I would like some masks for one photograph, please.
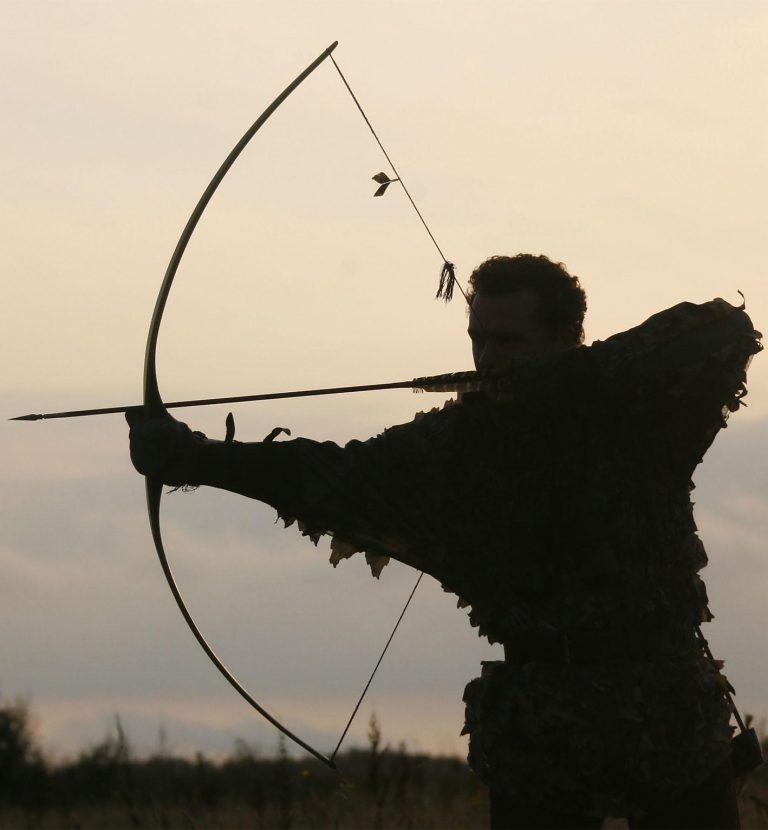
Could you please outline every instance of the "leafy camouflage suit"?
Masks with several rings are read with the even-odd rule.
[[[490,641],[505,644],[506,662],[487,662],[465,692],[470,765],[488,785],[519,803],[573,815],[641,817],[649,808],[704,780],[730,753],[729,711],[717,666],[702,655],[694,627],[710,619],[705,588],[698,573],[708,560],[696,532],[689,495],[693,470],[743,395],[747,361],[761,346],[745,312],[717,299],[704,305],[681,304],[603,342],[522,360],[472,394],[367,441],[340,446],[301,439],[260,445],[217,445],[201,453],[198,481],[243,492],[272,504],[287,522],[297,518],[305,535],[332,534],[332,562],[362,550],[377,573],[390,556],[430,574],[471,607],[470,619]]]

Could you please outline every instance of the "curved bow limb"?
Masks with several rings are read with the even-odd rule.
[[[337,768],[335,762],[301,739],[281,723],[254,699],[220,659],[202,634],[188,610],[177,585],[164,549],[160,527],[159,513],[163,483],[146,476],[146,494],[150,526],[155,547],[166,579],[178,606],[187,624],[205,653],[236,691],[260,714],[283,734],[323,763],[333,769]]]
[[[194,230],[208,203],[231,166],[254,135],[290,94],[325,60],[338,45],[336,41],[325,50],[278,95],[246,132],[221,165],[202,195],[185,225],[167,268],[156,302],[148,334],[145,355],[143,387],[143,404],[145,417],[162,417],[167,414],[158,387],[156,368],[156,350],[160,325],[170,289],[182,257]],[[294,734],[264,709],[240,683],[217,656],[200,631],[187,608],[176,583],[164,549],[159,518],[163,483],[146,476],[147,505],[152,536],[161,565],[172,593],[185,620],[201,647],[230,684],[255,710],[287,737],[330,768],[337,769],[333,761]]]

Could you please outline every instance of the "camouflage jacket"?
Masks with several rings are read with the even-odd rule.
[[[523,360],[452,405],[423,414],[368,441],[340,446],[301,439],[260,446],[258,497],[272,504],[287,522],[297,519],[306,535],[332,534],[332,563],[363,550],[377,575],[389,556],[431,574],[471,608],[470,619],[489,640],[505,643],[508,661],[487,663],[465,692],[470,764],[486,782],[525,802],[568,813],[637,816],[654,801],[702,781],[730,752],[729,712],[716,666],[702,656],[693,636],[694,627],[710,618],[705,587],[698,574],[707,561],[692,515],[690,476],[730,412],[739,408],[749,357],[759,350],[758,334],[743,310],[718,299],[702,305],[683,303],[601,343]],[[565,636],[582,640],[579,655],[541,658],[525,642],[558,641]],[[631,648],[608,656],[603,643],[590,655],[590,636],[618,631],[631,633]]]

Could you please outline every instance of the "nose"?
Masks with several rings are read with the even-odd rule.
[[[497,351],[491,340],[485,340],[475,357],[475,365],[477,370],[483,370],[491,368],[494,366],[497,356]]]

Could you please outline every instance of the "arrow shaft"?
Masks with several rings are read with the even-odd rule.
[[[165,403],[166,408],[177,408],[234,403],[341,394],[402,388],[416,388],[416,380],[396,382],[338,387],[281,392],[203,399],[195,399]],[[123,413],[137,405],[67,411],[19,416],[9,420],[24,420],[29,421],[47,419],[70,418],[109,414]]]

